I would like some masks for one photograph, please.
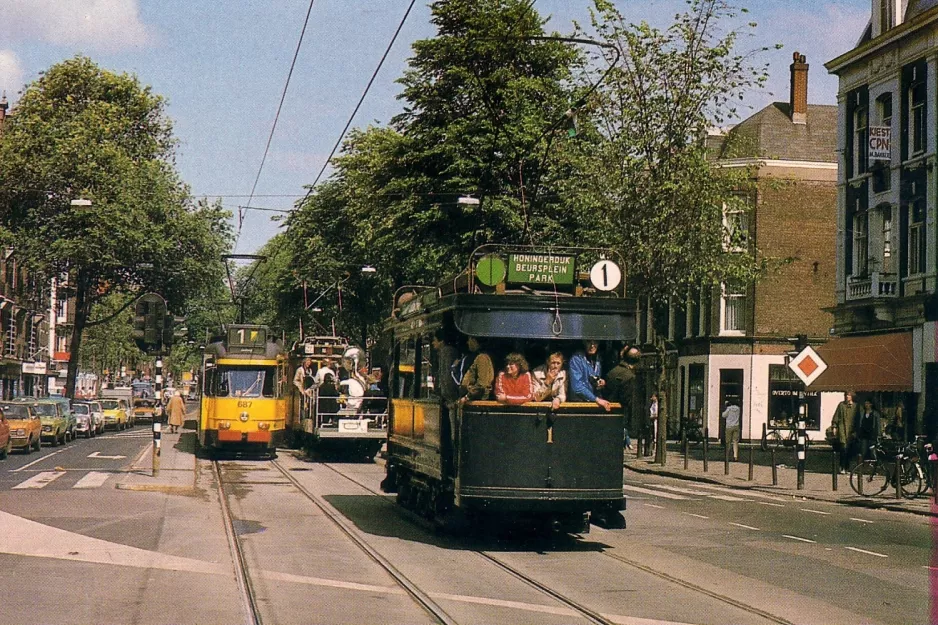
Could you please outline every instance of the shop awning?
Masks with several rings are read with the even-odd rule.
[[[829,367],[808,389],[814,391],[842,391],[853,390],[861,392],[884,391],[913,392],[913,358],[912,331],[863,336],[855,336],[833,339],[815,350]]]

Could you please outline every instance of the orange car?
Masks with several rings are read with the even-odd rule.
[[[29,405],[20,403],[5,403],[0,403],[0,409],[10,427],[10,439],[12,447],[22,449],[29,453],[34,450],[39,451],[41,444],[41,431],[42,427],[39,415],[34,413]]]
[[[11,429],[1,410],[0,413],[0,459],[6,459],[12,449],[12,443],[10,433],[11,433]]]

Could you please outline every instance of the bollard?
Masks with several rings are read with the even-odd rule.
[[[763,451],[767,451],[767,424],[763,423],[762,426],[762,430],[761,447]]]
[[[901,465],[902,457],[901,453],[896,455],[895,464],[894,476],[895,482],[895,499],[901,499],[903,495],[902,490],[901,477]]]
[[[748,480],[753,482],[754,476],[754,452],[752,440],[749,440],[749,453]]]
[[[839,455],[837,451],[832,449],[832,490],[836,492],[838,489],[839,461]]]
[[[153,437],[152,466],[152,477],[158,477],[160,466],[160,455],[161,433],[161,423],[154,417],[152,425]]]
[[[644,431],[644,427],[639,426],[638,431],[638,435],[636,443],[636,458],[641,458],[643,455]]]
[[[806,429],[806,405],[803,400],[803,393],[799,391],[799,407],[800,415],[797,424],[797,441],[796,445],[797,465],[797,490],[803,490],[804,488],[806,461],[805,455],[806,448],[805,444],[806,436],[805,427]]]
[[[771,452],[772,478],[772,485],[777,487],[778,483],[778,479],[776,457],[776,451],[774,447],[772,447]]]
[[[703,451],[703,471],[706,473],[708,470],[708,457],[709,439],[709,435],[708,428],[706,427],[704,428]]]
[[[729,475],[730,471],[730,452],[728,443],[728,439],[724,436],[724,448],[725,452],[724,457],[724,475]]]
[[[688,458],[689,446],[687,436],[685,431],[682,437],[682,444],[684,459],[684,469],[687,470],[688,468]]]

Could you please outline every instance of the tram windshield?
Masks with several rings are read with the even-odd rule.
[[[219,366],[212,374],[208,390],[210,394],[219,397],[242,397],[246,398],[269,397],[274,397],[275,367],[251,367]]]

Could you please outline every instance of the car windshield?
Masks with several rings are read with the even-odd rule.
[[[101,404],[104,410],[113,410],[119,408],[119,404],[118,400],[101,400]]]
[[[83,404],[75,404],[72,408],[73,412],[78,415],[86,415],[90,413],[90,406]]]
[[[46,404],[38,403],[33,405],[33,412],[41,416],[50,417],[57,416],[56,408],[54,404]]]
[[[29,417],[29,412],[27,407],[23,405],[9,404],[0,404],[0,408],[7,419],[25,419]]]

